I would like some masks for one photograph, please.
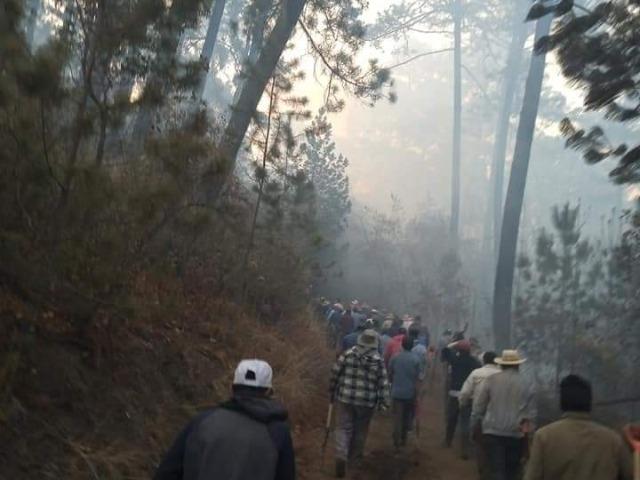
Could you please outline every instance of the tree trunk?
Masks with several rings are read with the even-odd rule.
[[[546,62],[546,54],[537,55],[533,54],[525,89],[522,111],[520,116],[513,161],[506,198],[495,282],[493,309],[493,329],[497,350],[509,348],[511,341],[511,315],[514,271],[519,228],[529,162],[537,117]],[[536,41],[549,34],[553,16],[548,16],[539,20],[536,27]]]
[[[168,16],[165,20],[160,30],[160,49],[156,53],[156,57],[147,78],[145,88],[151,86],[159,90],[163,96],[167,90],[167,85],[163,78],[163,71],[174,61],[179,49],[181,36],[184,29],[184,23],[180,9],[184,7],[183,2],[177,1],[173,1],[169,9]],[[150,106],[143,106],[136,116],[132,130],[132,138],[135,144],[142,146],[151,128],[153,119],[156,109]]]
[[[226,0],[216,0],[209,19],[208,27],[200,58],[204,68],[200,73],[200,77],[197,85],[194,90],[194,98],[197,102],[202,99],[207,80],[213,53],[215,47],[220,26],[225,6]]]
[[[455,248],[457,249],[459,232],[460,212],[460,180],[461,158],[461,126],[462,104],[461,71],[462,67],[461,60],[461,33],[463,12],[462,11],[462,0],[454,0],[454,10],[453,14],[454,24],[454,99],[453,125],[452,168],[451,201],[450,236]]]
[[[216,200],[223,188],[226,181],[233,173],[236,161],[236,157],[241,147],[244,137],[261,98],[267,83],[272,76],[277,64],[286,45],[292,34],[307,0],[284,0],[275,25],[250,72],[249,76],[241,86],[241,90],[232,108],[231,116],[225,130],[220,147],[221,156],[226,163],[223,175],[216,171],[214,176],[208,175],[203,176],[204,187],[209,201]]]
[[[493,197],[493,248],[492,257],[494,262],[493,269],[498,254],[502,217],[504,186],[504,173],[512,107],[519,78],[525,42],[528,35],[528,29],[524,21],[524,9],[518,4],[514,16],[513,33],[503,80],[502,104],[497,123],[493,155],[493,178],[494,182]],[[516,1],[525,4],[521,0]]]
[[[31,0],[26,2],[26,6],[28,11],[26,12],[25,25],[24,29],[25,31],[25,37],[29,46],[29,47],[33,52],[33,45],[35,38],[35,33],[37,26],[41,5],[40,0]]]

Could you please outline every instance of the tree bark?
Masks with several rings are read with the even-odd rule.
[[[513,161],[505,204],[504,217],[501,229],[501,237],[495,282],[493,309],[493,330],[497,350],[508,348],[511,344],[511,316],[514,270],[519,229],[532,143],[534,135],[546,63],[546,54],[532,56],[524,97],[523,106],[520,116]],[[553,16],[546,16],[538,21],[536,28],[536,41],[549,34]]]
[[[454,24],[454,81],[453,122],[452,169],[451,202],[450,235],[455,248],[457,249],[458,243],[460,215],[460,180],[461,158],[461,125],[462,103],[461,70],[462,70],[461,55],[461,33],[463,12],[462,11],[462,0],[454,0],[454,10],[453,14]]]
[[[200,73],[200,77],[197,85],[194,90],[194,98],[197,102],[202,99],[207,80],[213,53],[215,47],[220,26],[225,6],[226,0],[216,0],[209,19],[208,27],[200,58],[203,66],[207,66]]]
[[[261,50],[255,63],[252,67],[248,77],[243,83],[234,105],[220,145],[220,153],[225,162],[224,172],[214,171],[215,175],[203,175],[203,181],[208,201],[213,201],[217,199],[228,179],[233,173],[236,161],[236,157],[241,147],[243,140],[266,86],[274,71],[284,49],[292,34],[307,0],[284,0],[274,27]]]
[[[525,42],[528,35],[528,29],[524,21],[524,9],[518,4],[514,16],[513,33],[503,80],[503,88],[502,103],[497,125],[493,154],[493,184],[493,249],[492,256],[494,263],[498,255],[502,218],[504,187],[504,175],[507,146],[512,108],[519,77]],[[516,0],[524,4],[521,0]]]

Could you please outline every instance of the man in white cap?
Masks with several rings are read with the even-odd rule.
[[[376,407],[386,410],[389,406],[389,388],[384,362],[378,350],[379,344],[378,333],[374,330],[368,329],[360,334],[357,345],[343,353],[333,366],[330,387],[331,402],[336,402],[336,429],[335,433],[336,455],[336,476],[340,478],[344,477],[348,460],[358,460],[363,457],[369,425]]]
[[[519,372],[519,366],[526,361],[521,358],[517,350],[504,350],[501,357],[495,359],[495,363],[501,366],[501,371],[487,378],[482,385],[474,401],[471,419],[472,431],[482,429],[482,441],[487,457],[490,480],[516,480],[520,478],[521,463],[524,452],[524,437],[532,431],[532,426],[536,416],[536,409],[533,391]]]
[[[179,435],[156,471],[155,480],[295,480],[294,452],[285,408],[272,399],[272,370],[268,363],[258,359],[241,361],[235,372],[230,400],[195,417]]]

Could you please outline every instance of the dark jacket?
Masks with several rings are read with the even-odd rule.
[[[451,367],[450,384],[449,389],[455,391],[460,391],[467,378],[473,370],[481,367],[481,363],[468,352],[460,352],[450,348],[446,348],[442,350],[442,360],[449,363]]]
[[[286,422],[288,413],[280,404],[268,398],[249,395],[235,395],[232,399],[216,408],[206,411],[194,418],[180,434],[157,469],[154,480],[295,480],[295,464],[293,447],[289,428]]]

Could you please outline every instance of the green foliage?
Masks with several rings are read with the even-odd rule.
[[[559,378],[569,372],[581,373],[591,379],[596,386],[598,395],[604,393],[615,396],[628,394],[628,381],[633,377],[638,359],[638,326],[634,319],[638,310],[637,297],[637,285],[638,256],[637,227],[630,226],[618,245],[610,248],[583,238],[580,229],[579,208],[566,205],[553,211],[553,232],[541,231],[537,240],[533,262],[527,258],[519,263],[518,269],[516,307],[514,312],[516,340],[536,365],[541,386],[553,391]],[[623,356],[611,354],[625,351]]]
[[[348,166],[348,160],[341,154],[336,151],[336,147],[333,137],[332,127],[327,118],[326,109],[321,109],[312,121],[311,126],[305,131],[305,142],[299,147],[304,158],[303,167],[313,185],[316,197],[316,223],[321,235],[329,242],[334,242],[345,229],[348,215],[351,209],[349,182],[346,170]]]
[[[536,15],[552,11],[561,17],[551,36],[541,39],[536,47],[537,51],[556,51],[564,76],[573,84],[585,92],[584,105],[587,110],[603,112],[606,119],[632,126],[640,117],[640,104],[637,93],[640,83],[639,54],[637,46],[640,42],[640,13],[636,2],[631,0],[616,0],[599,3],[593,10],[578,9],[570,2],[561,2],[558,6],[546,8],[544,12],[531,12]],[[611,171],[610,175],[615,183],[637,183],[640,179],[640,146],[614,145],[606,136],[602,127],[593,127],[588,131],[573,125],[568,118],[561,123],[561,131],[567,139],[567,146],[583,153],[584,159],[591,164],[610,158],[618,158],[618,166]]]

